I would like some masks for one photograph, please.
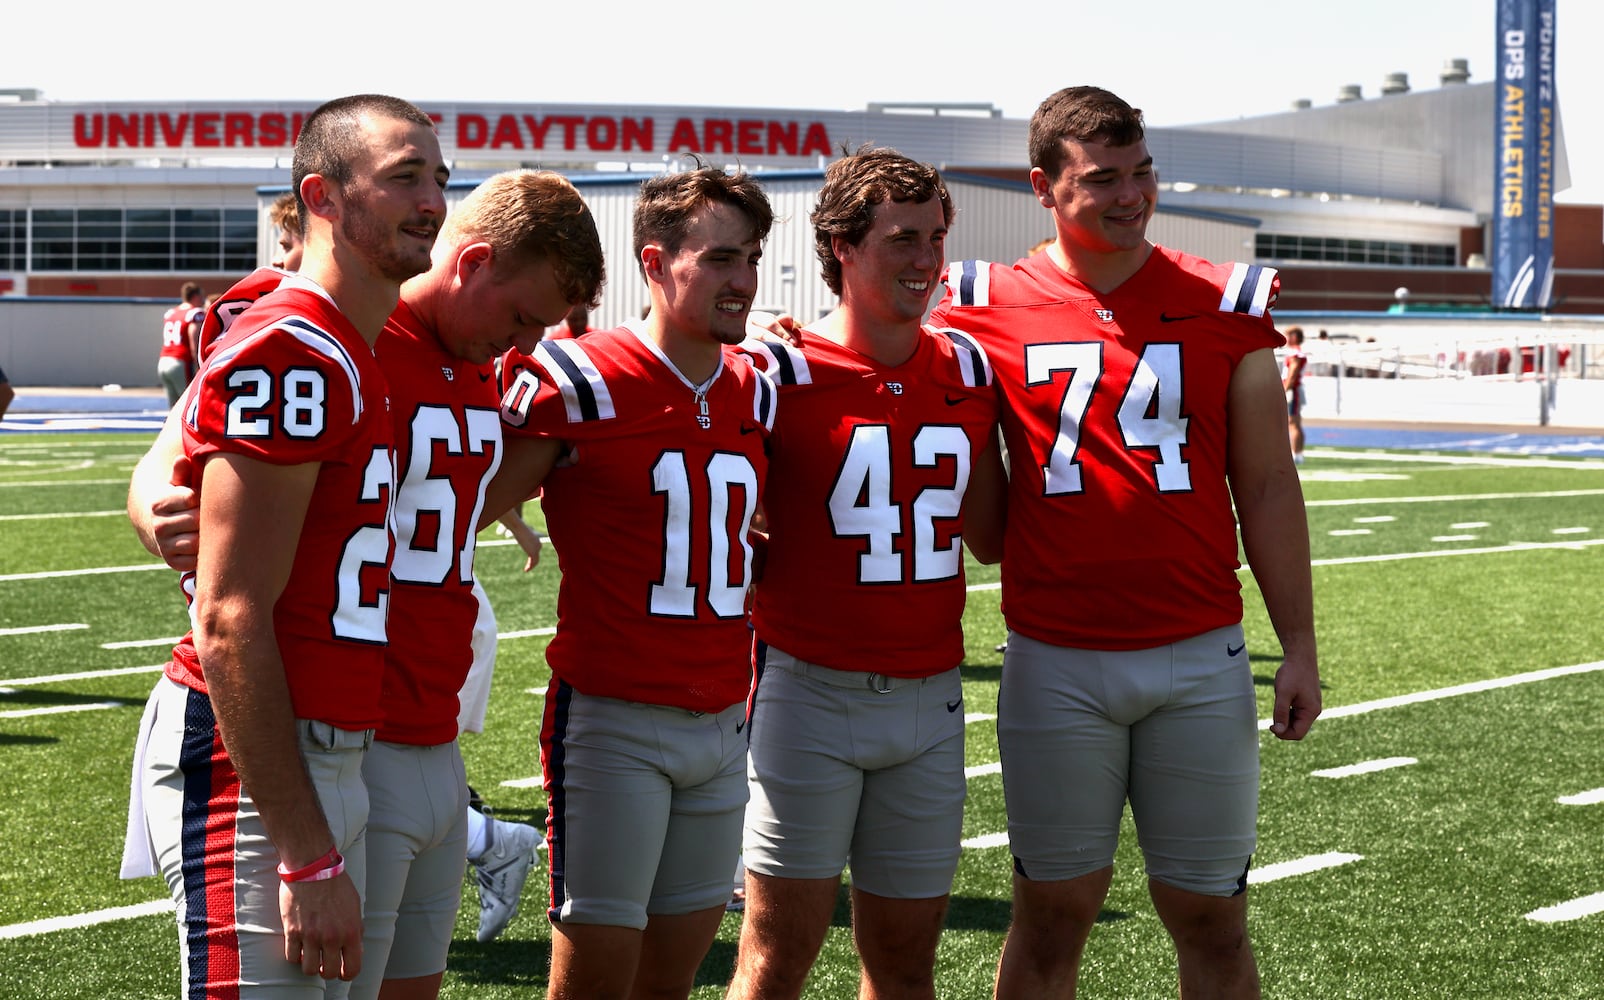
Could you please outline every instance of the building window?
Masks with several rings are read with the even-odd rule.
[[[1396,267],[1452,267],[1456,265],[1457,247],[1451,244],[1433,244],[1260,233],[1255,236],[1255,252],[1259,259],[1287,261],[1314,261]]]
[[[32,208],[32,270],[40,272],[145,272],[188,273],[253,269],[257,263],[257,212],[250,208],[95,208],[60,209]],[[0,211],[0,269],[25,270],[26,210]]]

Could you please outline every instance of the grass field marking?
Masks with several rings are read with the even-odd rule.
[[[1416,764],[1418,759],[1410,757],[1390,757],[1360,762],[1355,764],[1311,771],[1312,776],[1324,778],[1337,779],[1361,775]]]
[[[1447,542],[1470,541],[1476,540],[1481,536],[1470,534],[1461,534],[1457,535],[1448,535],[1432,536],[1430,540],[1434,542]]]
[[[1558,535],[1581,534],[1585,534],[1591,532],[1592,528],[1577,526],[1575,527],[1565,527],[1552,529],[1552,534]]]
[[[1552,923],[1569,921],[1604,912],[1604,892],[1599,892],[1562,903],[1540,908],[1524,915],[1527,919],[1541,923]]]
[[[113,567],[103,567],[75,570],[49,571],[0,575],[0,582],[13,582],[37,580],[67,578],[86,576],[157,570],[173,571],[163,563],[155,563]]]
[[[1584,547],[1604,544],[1604,539],[1589,539],[1582,541],[1552,542],[1548,543],[1514,542],[1507,545],[1475,548],[1434,550],[1404,553],[1390,553],[1365,556],[1337,557],[1311,560],[1311,566],[1315,567],[1384,562],[1412,559],[1495,554],[1553,549],[1564,549],[1579,550]],[[1250,566],[1243,565],[1238,572],[1251,572]]]
[[[88,485],[127,485],[130,480],[126,477],[121,478],[65,480],[55,481],[22,481],[0,482],[0,488],[32,488],[55,487],[74,487]]]
[[[524,693],[538,697],[544,698],[547,690],[543,688],[527,688]]]
[[[1599,788],[1571,795],[1562,796],[1556,799],[1557,804],[1580,806],[1594,805],[1604,803],[1604,788]]]
[[[174,646],[182,640],[183,636],[150,639],[117,641],[99,644],[101,649],[112,650],[161,646]]]
[[[503,640],[539,636],[546,636],[555,635],[556,627],[544,627],[532,629],[516,630],[505,632],[498,632],[497,637],[498,641]]]
[[[1305,501],[1305,507],[1331,507],[1421,503],[1457,502],[1499,500],[1544,499],[1604,496],[1604,488],[1575,490],[1488,493],[1484,494],[1458,494],[1388,497],[1354,498],[1337,498]]]
[[[1421,452],[1351,451],[1322,448],[1309,450],[1309,454],[1317,457],[1361,461],[1373,461],[1412,464],[1517,468],[1553,468],[1594,471],[1604,468],[1604,461],[1583,459],[1560,460],[1544,457],[1523,457],[1488,455],[1446,455]]]
[[[538,788],[542,786],[543,779],[539,776],[525,778],[508,780],[500,783],[501,787],[519,789]]]
[[[127,516],[127,512],[123,510],[108,510],[104,511],[90,511],[59,513],[45,513],[0,515],[0,521],[46,520],[53,519],[74,519],[94,517],[121,516]]]
[[[0,940],[15,939],[73,929],[80,929],[115,921],[172,913],[175,907],[172,899],[162,899],[145,903],[122,906],[84,913],[0,926]]]
[[[1373,534],[1373,530],[1366,528],[1360,528],[1356,529],[1341,529],[1331,530],[1327,533],[1333,537],[1364,536],[1368,536]]]
[[[154,665],[106,669],[31,677],[0,680],[0,686],[13,687],[48,684],[106,677],[164,671],[165,664]]]
[[[1396,516],[1386,515],[1358,517],[1352,519],[1354,523],[1362,524],[1371,523],[1389,523],[1397,520]]]
[[[63,623],[59,624],[20,627],[0,629],[0,636],[8,636],[88,629],[88,623]]]
[[[965,779],[971,779],[977,777],[1001,773],[1001,765],[999,761],[991,763],[968,767],[965,768]]]
[[[1462,522],[1449,524],[1449,528],[1453,530],[1467,530],[1487,528],[1491,526],[1490,522],[1479,521],[1477,522]]]
[[[1363,855],[1341,852],[1328,852],[1254,868],[1248,871],[1248,884],[1257,885],[1353,863],[1362,859]]]
[[[980,713],[966,713],[964,717],[965,726],[977,723],[994,720],[996,718],[996,714]]]
[[[1376,711],[1494,690],[1604,670],[1604,660],[1595,662],[1545,669],[1431,690],[1324,709],[1316,721],[1360,715]],[[1260,719],[1259,728],[1267,731],[1272,719]]]
[[[0,711],[0,719],[14,719],[38,716],[100,710],[119,708],[131,703],[120,701],[109,701],[97,703],[57,706],[23,710]]]
[[[960,845],[966,849],[986,849],[1007,846],[1009,842],[1007,832],[979,836],[962,840]]]

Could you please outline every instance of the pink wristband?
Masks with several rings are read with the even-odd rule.
[[[308,865],[298,869],[290,870],[281,862],[277,867],[277,871],[283,881],[289,883],[332,879],[344,871],[344,860],[336,847],[332,847],[327,853]]]

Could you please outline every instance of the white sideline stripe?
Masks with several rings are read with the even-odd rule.
[[[965,775],[966,779],[982,776],[1001,773],[1001,766],[1000,762],[991,763],[965,768]]]
[[[1567,549],[1579,551],[1583,548],[1604,544],[1604,539],[1588,539],[1581,541],[1538,543],[1517,542],[1506,545],[1477,548],[1453,549],[1334,558],[1312,560],[1310,565],[1316,567],[1406,560],[1410,559],[1478,555],[1556,549]],[[1250,567],[1244,565],[1239,572],[1250,571]]]
[[[1410,757],[1389,757],[1333,768],[1313,770],[1311,776],[1336,779],[1371,773],[1416,764],[1418,759]]]
[[[1320,854],[1250,869],[1248,873],[1248,883],[1256,885],[1314,872],[1362,860],[1362,855],[1340,852],[1328,852]]]
[[[1540,908],[1525,914],[1526,918],[1539,923],[1552,923],[1572,920],[1604,912],[1604,892],[1599,892],[1562,903]]]
[[[173,571],[164,564],[154,563],[129,566],[92,568],[88,569],[26,573],[0,575],[0,582],[9,582],[61,578],[155,570]]]
[[[1361,506],[1408,503],[1427,503],[1496,500],[1583,497],[1604,495],[1604,489],[1573,490],[1447,495],[1330,499],[1307,501],[1306,507]]]
[[[1453,535],[1433,536],[1430,541],[1437,542],[1469,541],[1476,540],[1479,536],[1471,534],[1461,534],[1459,535]]]
[[[1335,529],[1328,532],[1329,535],[1335,537],[1358,536],[1365,536],[1373,534],[1372,529]]]
[[[99,646],[103,649],[110,650],[159,646],[174,646],[182,640],[182,636],[140,640],[132,640],[104,643]]]
[[[983,849],[1006,846],[1009,842],[1007,832],[984,835],[963,840],[960,846],[967,849]]]
[[[169,898],[144,903],[110,908],[96,911],[9,925],[0,927],[0,940],[14,939],[72,929],[79,929],[114,921],[170,913],[174,912],[174,903]]]
[[[1552,533],[1556,535],[1577,534],[1584,534],[1588,533],[1592,530],[1587,527],[1578,526],[1574,527],[1557,528],[1552,530]]]
[[[539,788],[542,784],[542,778],[538,776],[527,778],[510,780],[501,782],[501,787],[520,789],[527,788]]]
[[[1446,455],[1424,452],[1351,451],[1321,448],[1317,450],[1320,457],[1352,459],[1409,464],[1424,464],[1507,467],[1564,468],[1586,471],[1596,471],[1600,466],[1596,460],[1564,461],[1544,457],[1528,458],[1509,456],[1484,455],[1474,456]]]
[[[539,697],[544,698],[547,689],[539,688],[530,688],[525,689],[525,693]]]
[[[1323,720],[1366,714],[1373,711],[1410,705],[1464,695],[1489,691],[1568,676],[1604,670],[1604,660],[1595,662],[1540,670],[1488,680],[1474,682],[1433,690],[1386,698],[1323,710],[1318,719]],[[1267,731],[1272,719],[1260,719],[1259,728]]]
[[[1572,795],[1562,796],[1556,799],[1557,804],[1583,806],[1604,803],[1604,787]]]
[[[88,625],[84,623],[63,623],[58,624],[0,629],[0,636],[5,636],[44,633],[73,630],[88,629]]]
[[[127,703],[119,701],[47,707],[34,709],[5,711],[0,713],[0,719],[11,719],[47,715],[110,709],[122,707]]]
[[[996,582],[970,585],[966,586],[966,592],[970,593],[1000,589],[1000,582]]]
[[[0,488],[13,487],[45,487],[66,486],[73,487],[85,485],[128,485],[127,477],[111,479],[85,479],[65,481],[20,481],[0,482]]]
[[[1463,522],[1450,524],[1449,527],[1454,530],[1464,530],[1485,528],[1491,526],[1490,522],[1480,521],[1482,522]]]
[[[966,726],[975,723],[994,720],[997,717],[993,714],[979,713],[969,713],[964,716],[964,721]]]
[[[526,637],[555,635],[555,627],[519,630],[497,633],[497,639],[502,640],[522,638]]]
[[[1355,523],[1388,523],[1396,521],[1396,517],[1388,515],[1382,515],[1378,516],[1360,517],[1353,519]]]
[[[15,687],[47,684],[97,678],[163,671],[165,664],[119,668],[21,678],[0,681],[0,686]]]
[[[120,510],[108,510],[106,511],[96,511],[61,513],[46,513],[24,514],[0,515],[0,521],[44,520],[49,519],[72,519],[92,517],[121,516],[126,516],[126,511]]]

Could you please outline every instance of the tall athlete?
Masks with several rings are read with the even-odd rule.
[[[765,503],[770,535],[754,608],[756,682],[748,733],[750,794],[744,843],[747,901],[731,998],[799,997],[830,923],[841,873],[851,860],[854,936],[862,962],[861,998],[934,996],[935,952],[959,855],[965,793],[961,618],[966,598],[961,532],[971,487],[999,499],[1004,479],[996,445],[997,405],[986,353],[965,334],[920,325],[944,264],[944,244],[954,209],[938,172],[887,149],[865,149],[830,164],[812,219],[824,279],[840,297],[840,307],[800,334],[800,345],[752,341],[745,348],[781,387]]]
[[[169,408],[173,407],[193,376],[197,360],[195,348],[199,321],[205,301],[205,293],[196,282],[186,282],[182,285],[180,302],[164,312],[162,324],[162,342],[159,354],[157,374],[167,396]]]
[[[447,174],[431,119],[409,103],[376,94],[329,101],[310,115],[296,144],[293,171],[308,246],[301,273],[261,300],[217,344],[182,406],[182,446],[201,510],[196,570],[185,581],[194,629],[177,648],[147,707],[138,756],[148,843],[177,903],[186,995],[322,996],[325,979],[351,979],[360,972],[367,799],[361,776],[363,753],[378,723],[389,581],[392,460],[388,387],[371,351],[406,279],[424,270],[445,209],[442,190]]]
[[[750,176],[702,169],[647,180],[633,216],[636,259],[651,291],[651,314],[641,323],[540,344],[534,355],[503,371],[512,380],[502,405],[509,438],[507,465],[528,473],[486,503],[492,514],[527,496],[559,449],[564,457],[543,481],[543,509],[562,572],[557,630],[546,654],[553,673],[541,735],[543,775],[549,798],[548,830],[553,938],[548,997],[594,1000],[630,996],[687,996],[724,912],[739,849],[746,798],[744,717],[751,670],[746,603],[753,559],[747,529],[763,488],[774,409],[774,385],[727,347],[743,340],[763,241],[773,221],[767,198]]]
[[[1182,996],[1258,996],[1258,978],[1246,929],[1246,874],[1254,845],[1259,762],[1253,680],[1242,632],[1236,525],[1285,655],[1275,679],[1274,735],[1300,740],[1320,710],[1307,528],[1298,480],[1286,445],[1284,404],[1272,349],[1281,342],[1267,314],[1279,281],[1270,268],[1214,264],[1148,243],[1144,233],[1158,193],[1140,113],[1104,89],[1076,86],[1046,98],[1030,121],[1031,183],[1056,224],[1056,243],[1011,267],[966,261],[948,267],[948,292],[934,318],[969,332],[987,347],[1003,397],[1002,423],[1012,466],[1002,572],[1004,614],[1010,629],[999,702],[998,731],[1015,869],[1013,921],[998,970],[999,997],[1072,996],[1082,949],[1107,891],[1123,805],[1130,800],[1157,910],[1178,950]]]
[[[396,526],[381,722],[362,769],[371,804],[367,833],[368,878],[364,907],[364,967],[352,990],[353,996],[397,998],[437,996],[460,900],[468,817],[468,791],[458,746],[459,693],[473,657],[472,638],[480,608],[472,576],[476,523],[484,503],[484,489],[503,461],[499,395],[490,360],[513,343],[532,350],[547,324],[566,314],[575,302],[593,302],[603,277],[602,251],[592,218],[576,188],[554,172],[512,171],[489,178],[452,210],[433,249],[431,269],[407,281],[374,349],[389,385],[397,453]],[[495,870],[518,873],[511,901],[495,919],[510,919],[538,835],[530,827],[491,820],[490,839],[509,841]],[[232,291],[232,299],[249,304],[286,280],[284,273],[265,267]],[[217,317],[242,323],[260,305]],[[161,495],[160,484],[144,483],[145,495]]]

